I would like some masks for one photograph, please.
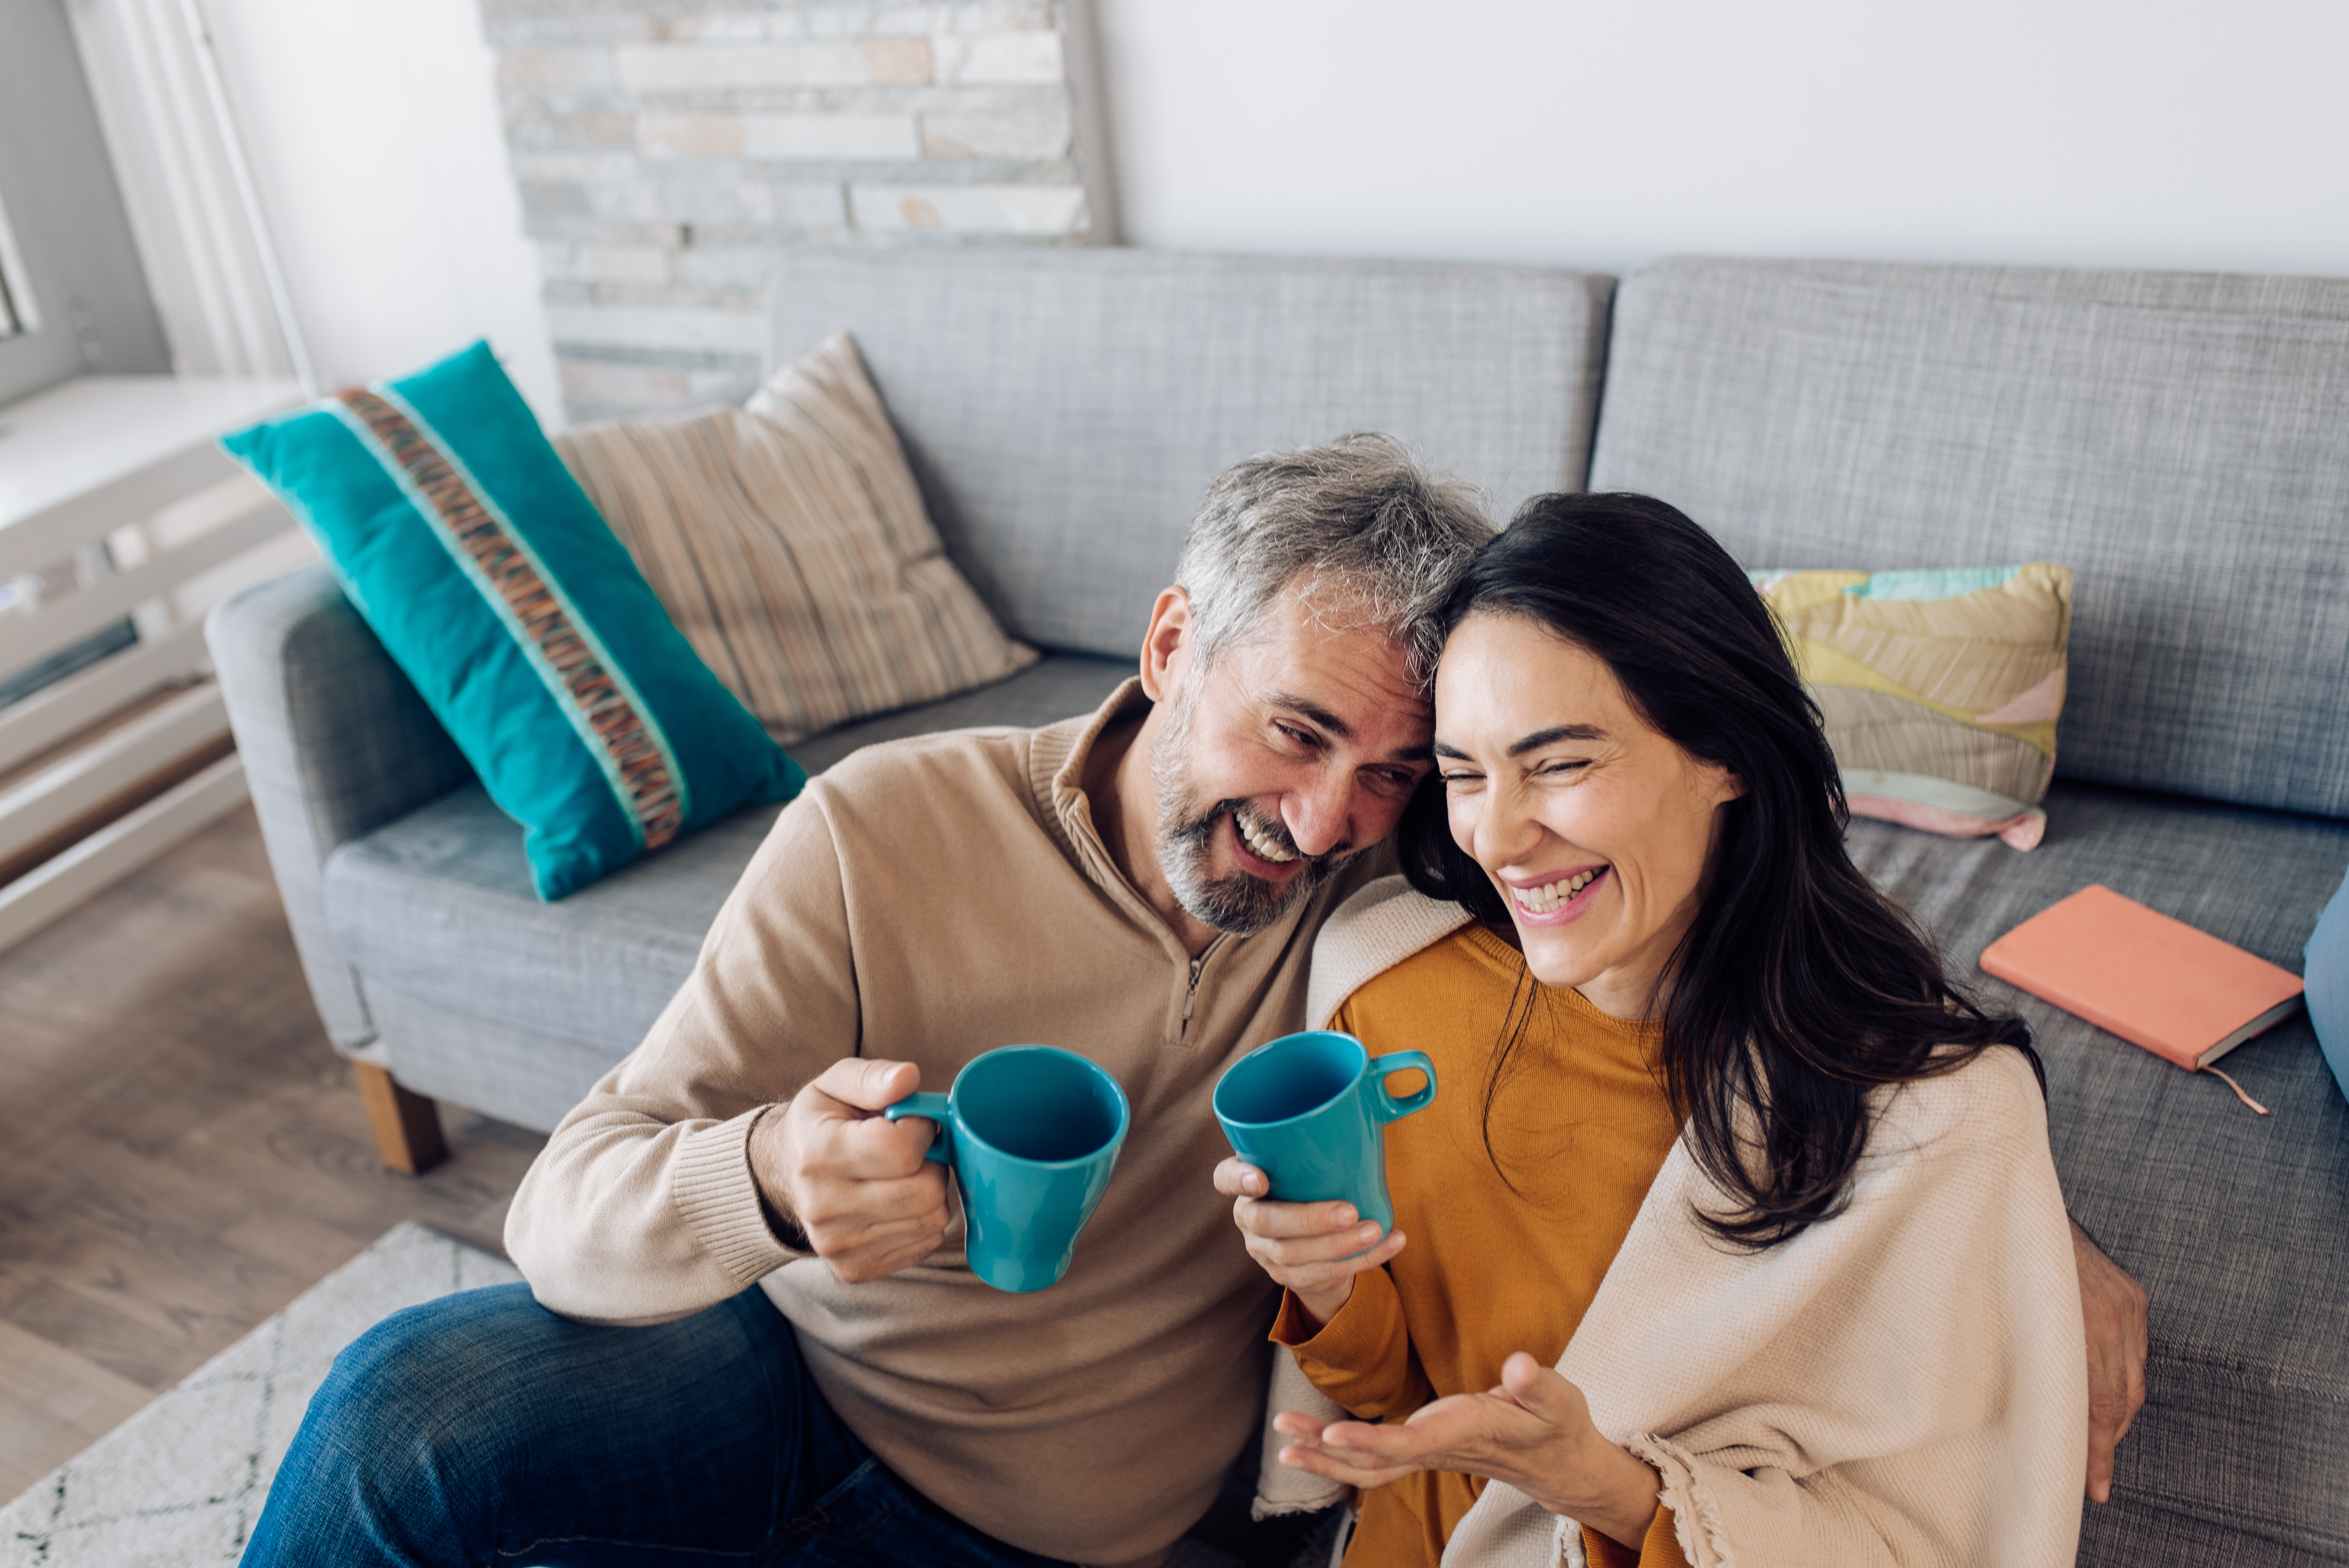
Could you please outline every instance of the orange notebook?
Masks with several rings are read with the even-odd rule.
[[[2099,885],[2091,884],[2015,927],[1984,950],[1981,968],[2191,1071],[2206,1067],[2300,1007],[2303,985],[2300,976]]]

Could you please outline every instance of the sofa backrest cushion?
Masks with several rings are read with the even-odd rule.
[[[1154,594],[1170,582],[1184,535],[1206,483],[1226,466],[1254,452],[1319,442],[1356,430],[1382,430],[1406,440],[1423,459],[1485,486],[1499,516],[1528,494],[1581,485],[1605,336],[1609,279],[1564,271],[1454,264],[1230,257],[1106,249],[793,253],[771,285],[768,367],[790,362],[840,328],[854,332],[952,556],[1017,635],[1050,647],[1130,657],[1137,652]]]
[[[1591,487],[1654,493],[1690,512],[1750,568],[1884,568],[2061,562],[2076,570],[2068,692],[2061,725],[2057,776],[2336,816],[2349,816],[2349,280],[1683,259],[1644,267],[1619,287]]]

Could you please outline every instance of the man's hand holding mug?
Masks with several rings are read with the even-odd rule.
[[[949,1219],[947,1168],[925,1159],[936,1125],[925,1119],[890,1120],[881,1112],[920,1088],[921,1070],[913,1063],[851,1058],[835,1062],[785,1105],[771,1107],[754,1126],[748,1147],[751,1169],[763,1200],[784,1224],[797,1228],[812,1250],[845,1283],[877,1280],[922,1261],[943,1243]]]

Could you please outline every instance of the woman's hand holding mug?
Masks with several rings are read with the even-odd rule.
[[[1384,1174],[1384,1128],[1432,1103],[1437,1089],[1434,1065],[1424,1053],[1406,1049],[1373,1057],[1359,1039],[1341,1031],[1312,1030],[1284,1036],[1253,1050],[1226,1071],[1214,1092],[1214,1109],[1236,1155],[1216,1169],[1216,1190],[1235,1199],[1235,1217],[1250,1254],[1275,1282],[1294,1294],[1316,1329],[1345,1305],[1358,1275],[1395,1257],[1406,1239],[1392,1228],[1392,1206]],[[1423,1081],[1415,1091],[1397,1095],[1388,1080],[1417,1077]]]
[[[1234,1216],[1250,1255],[1278,1284],[1293,1293],[1315,1328],[1327,1322],[1350,1298],[1355,1277],[1366,1270],[1381,1266],[1402,1251],[1407,1238],[1399,1231],[1382,1234],[1377,1222],[1360,1219],[1353,1204],[1343,1201],[1304,1203],[1281,1202],[1264,1197],[1270,1186],[1263,1171],[1234,1156],[1220,1162],[1214,1172],[1216,1191],[1235,1199]]]

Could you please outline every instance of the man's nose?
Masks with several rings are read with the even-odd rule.
[[[1285,803],[1283,820],[1294,843],[1301,853],[1314,858],[1330,852],[1349,841],[1354,788],[1351,779],[1317,781],[1313,786],[1292,792]]]

